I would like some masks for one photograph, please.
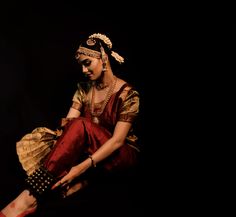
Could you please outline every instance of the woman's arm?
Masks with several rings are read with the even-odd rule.
[[[123,122],[119,121],[117,123],[112,137],[103,145],[91,156],[95,164],[103,160],[113,153],[116,150],[123,145],[126,137],[131,127],[131,123],[127,122]]]
[[[52,189],[59,186],[64,186],[70,183],[76,178],[86,171],[86,170],[92,166],[92,163],[95,165],[109,156],[116,150],[123,145],[126,137],[131,127],[131,123],[127,122],[123,122],[119,121],[117,123],[112,137],[108,140],[91,156],[93,161],[93,163],[90,158],[88,158],[79,164],[71,168],[70,172],[54,185]]]
[[[80,116],[81,112],[79,110],[72,107],[69,109],[69,111],[66,117],[67,118],[76,118]]]
[[[68,122],[74,118],[75,118],[79,117],[81,113],[80,112],[80,111],[72,107],[69,109],[69,111],[66,117],[67,118],[62,118],[61,121],[61,127],[65,126]]]

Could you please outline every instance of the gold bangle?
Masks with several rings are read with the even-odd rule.
[[[91,155],[89,155],[89,157],[91,161],[91,165],[92,167],[96,167],[96,164],[93,159]]]

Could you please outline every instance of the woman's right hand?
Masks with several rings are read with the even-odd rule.
[[[79,164],[71,168],[69,172],[61,179],[53,185],[51,189],[53,190],[58,187],[68,187],[72,181],[76,179],[77,178],[88,169],[91,165],[91,161],[90,159],[86,159],[86,160]]]

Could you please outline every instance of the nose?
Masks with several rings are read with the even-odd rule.
[[[88,71],[87,66],[86,68],[83,64],[82,68],[82,72],[85,73],[89,72]]]

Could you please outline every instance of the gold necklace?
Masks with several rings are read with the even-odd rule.
[[[116,85],[117,79],[118,78],[114,76],[114,80],[112,84],[111,84],[109,89],[108,90],[105,98],[100,109],[99,110],[95,112],[94,109],[94,102],[95,88],[93,85],[92,89],[93,87],[92,91],[92,94],[90,108],[90,112],[92,116],[92,120],[93,122],[98,124],[99,122],[99,117],[103,112],[110,98],[111,97]]]
[[[102,90],[107,88],[110,86],[108,84],[104,84],[100,83],[97,84],[96,82],[95,85],[97,90]]]

